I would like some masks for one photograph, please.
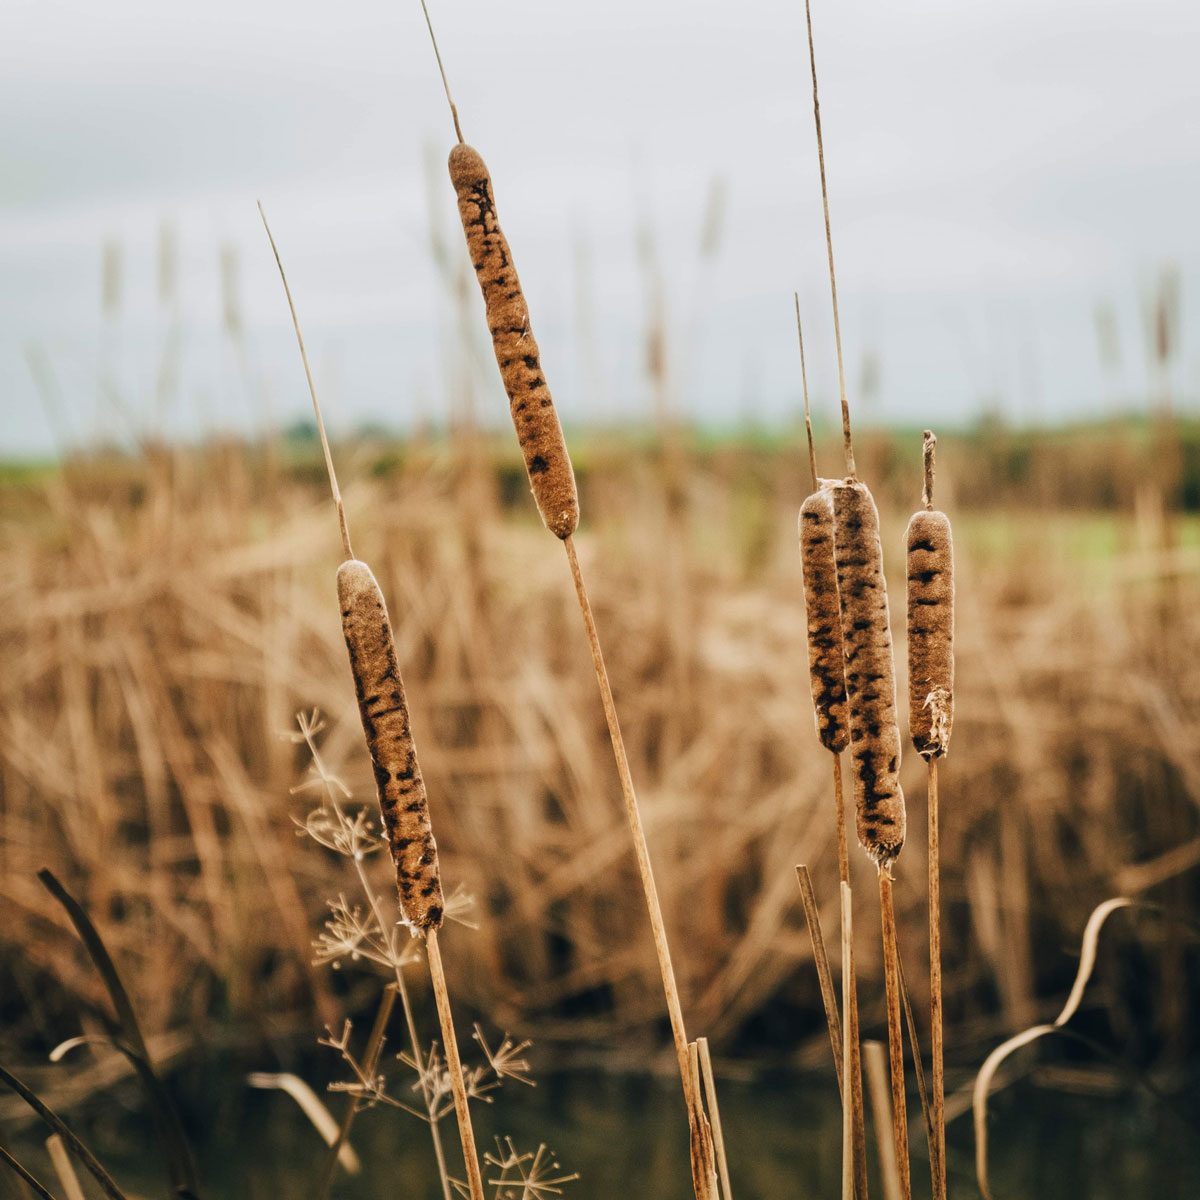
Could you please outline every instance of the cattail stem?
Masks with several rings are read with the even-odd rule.
[[[842,1100],[842,1200],[854,1200],[856,1172],[856,1136],[853,1099],[850,1089],[844,1089]],[[843,1011],[849,1014],[853,1000],[853,973],[847,967],[853,956],[852,921],[852,895],[848,883],[844,880],[839,885],[841,906],[842,982],[842,999]],[[847,1078],[853,1077],[852,1038],[847,1037],[843,1049],[843,1075]]]
[[[452,97],[440,51],[426,2],[426,0],[420,0],[422,9],[430,36],[438,68],[451,114],[458,142],[463,143],[464,139],[459,121],[457,107]]]
[[[843,946],[842,972],[843,976],[843,1007],[846,1045],[845,1061],[849,1064],[844,1076],[848,1079],[854,1143],[855,1190],[859,1200],[866,1200],[868,1193],[866,1154],[866,1141],[856,974],[852,943]],[[840,893],[843,905],[852,905],[841,757],[834,753],[833,764],[839,867]],[[843,921],[850,921],[850,915],[844,912]]]
[[[805,0],[806,22],[812,85],[813,109],[818,155],[830,283],[843,431],[844,447],[847,475],[851,479],[857,478],[852,445],[848,401],[846,387],[834,256],[820,112],[810,0]]]
[[[818,481],[809,392],[807,381],[806,362],[798,293],[794,291],[795,314],[800,358],[803,400],[803,409],[806,432],[808,454],[813,491],[818,488]]]
[[[628,822],[651,925],[674,1044],[685,1097],[692,1104],[687,1036],[661,908],[644,830],[621,730],[591,606],[572,536],[563,540],[585,629],[617,769]]]
[[[923,432],[923,474],[924,478],[922,498],[926,511],[933,511],[933,495],[935,471],[935,462],[937,438],[930,429]]]
[[[944,1065],[941,939],[938,760],[932,757],[928,762],[928,896],[929,918],[932,1083],[932,1113],[934,1160],[931,1164],[933,1200],[946,1200]]]
[[[454,1027],[449,995],[440,952],[437,928],[430,928],[426,934],[426,952],[441,1030],[467,1176],[470,1200],[485,1200],[479,1162],[475,1145],[463,1071]]]
[[[899,962],[892,881],[889,866],[881,865],[878,871],[884,962],[893,1137],[903,1200],[911,1200],[911,1185],[909,1159],[907,1114],[900,1004]]]
[[[258,200],[258,209],[275,258],[285,293],[310,395],[333,498],[337,512],[344,553],[347,559],[354,559],[345,510],[338,483],[313,377],[297,313],[279,251],[268,223],[262,203]]]
[[[441,1183],[444,1200],[452,1200],[452,1193],[439,1124],[436,1113],[431,1082],[426,1071],[421,1043],[417,1033],[413,1008],[398,953],[392,953],[396,992],[400,999],[414,1064],[420,1083],[428,1119],[432,1145]],[[353,859],[360,884],[376,922],[381,930],[395,930],[394,922],[386,920],[379,897],[367,877],[365,861],[360,855]],[[327,789],[330,800],[337,807],[336,797],[332,789]],[[389,935],[389,947],[393,946],[393,935]]]

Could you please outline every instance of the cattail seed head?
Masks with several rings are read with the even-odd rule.
[[[458,143],[449,155],[449,170],[470,255],[483,294],[490,333],[534,497],[546,528],[562,539],[569,537],[578,526],[579,504],[574,475],[559,419],[541,368],[539,348],[531,330],[529,312],[507,241],[498,222],[489,172],[480,154],[468,144]]]
[[[806,611],[811,691],[819,741],[834,754],[844,751],[849,743],[843,640],[834,548],[834,518],[832,495],[826,486],[806,498],[801,507],[798,522]]]
[[[928,760],[947,753],[953,718],[954,668],[954,585],[951,523],[941,511],[919,511],[912,516],[907,529],[907,617],[910,731],[915,748]]]
[[[834,544],[843,638],[857,830],[860,843],[882,868],[900,853],[905,837],[905,803],[899,781],[900,743],[897,719],[894,660],[877,509],[867,486],[850,478],[833,488]]]
[[[408,924],[419,932],[442,926],[444,905],[436,843],[433,836],[425,789],[412,736],[404,688],[397,661],[392,632],[383,595],[368,565],[352,558],[341,565],[337,574],[340,611],[365,736],[373,766],[386,835],[395,866],[401,910]]]

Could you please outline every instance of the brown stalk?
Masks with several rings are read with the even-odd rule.
[[[483,1183],[476,1151],[463,1071],[454,1028],[452,1010],[441,957],[437,929],[431,927],[426,934],[427,956],[442,1035],[467,1174],[471,1200],[484,1200]]]
[[[853,1200],[855,1191],[856,1160],[866,1162],[855,1152],[857,1134],[853,1098],[850,1092],[844,1089],[842,1100],[842,1151],[843,1157],[842,1180],[842,1200]],[[841,904],[841,935],[843,968],[842,975],[842,995],[843,1011],[849,1012],[853,1003],[853,972],[845,967],[853,958],[852,917],[852,899],[850,886],[843,880],[839,885]],[[843,1076],[853,1078],[852,1047],[856,1045],[856,1040],[846,1039],[843,1051]]]
[[[726,1200],[732,1200],[732,1192],[714,1075],[708,1039],[700,1036],[694,1043],[697,1048],[704,1087],[704,1098],[707,1111],[709,1115],[722,1192]]]
[[[909,1162],[907,1110],[904,1072],[898,950],[892,881],[889,865],[881,865],[878,871],[884,959],[890,1081],[891,1085],[891,1113],[894,1147],[903,1200],[911,1200],[911,1186]]]
[[[884,1047],[879,1042],[871,1040],[864,1043],[863,1048],[864,1065],[870,1091],[880,1171],[886,1200],[903,1200],[901,1180],[894,1139],[888,1135],[893,1125]]]
[[[928,894],[929,916],[932,1085],[931,1112],[936,1163],[931,1164],[933,1200],[946,1200],[944,1043],[943,1022],[943,991],[941,945],[938,762],[937,757],[928,760]]]
[[[817,905],[808,867],[802,863],[796,867],[796,871],[811,942],[827,1022],[840,1095],[844,1095],[843,1056],[843,1046],[841,1022]]]
[[[805,0],[806,24],[812,85],[813,111],[817,145],[830,283],[843,430],[844,449],[847,475],[851,480],[857,477],[851,437],[849,410],[846,387],[834,256],[820,112],[810,0]]]

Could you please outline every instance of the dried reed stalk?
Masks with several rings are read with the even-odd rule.
[[[849,743],[844,647],[834,542],[834,514],[831,490],[818,479],[798,293],[794,295],[809,465],[814,491],[801,505],[798,525],[805,600],[811,690],[818,738],[832,754],[839,879],[849,893],[850,878],[840,754]],[[844,1008],[846,1033],[851,1069],[849,1077],[854,1116],[857,1192],[861,1200],[867,1197],[866,1145],[859,1042],[859,1017],[853,957],[843,958],[842,972],[850,975],[849,1004]]]
[[[260,202],[259,208],[281,277],[299,347],[337,513],[346,560],[338,570],[337,581],[343,627],[365,740],[372,760],[381,812],[395,870],[401,911],[414,936],[423,936],[443,1041],[471,1200],[484,1200],[483,1183],[473,1133],[466,1088],[437,935],[444,918],[445,909],[436,848],[391,627],[382,593],[369,566],[353,557],[347,521],[325,428],[292,295],[278,250]]]
[[[723,1198],[732,1200],[732,1192],[716,1087],[708,1039],[700,1036],[694,1043],[697,1048],[704,1087],[705,1106],[710,1117],[713,1139]]]
[[[839,1091],[839,1095],[844,1096],[843,1051],[842,1028],[817,905],[809,871],[807,865],[801,864],[796,867],[797,876],[810,937],[829,1032]]]
[[[689,1122],[693,1185],[698,1200],[716,1196],[712,1133],[689,1057],[689,1045],[664,923],[642,821],[592,610],[572,536],[579,521],[579,504],[571,461],[558,417],[541,368],[538,348],[531,331],[529,313],[508,243],[499,224],[490,175],[480,154],[464,142],[427,8],[421,0],[459,140],[448,159],[466,243],[480,284],[494,350],[535,501],[546,528],[563,541],[596,675],[651,925]]]
[[[932,1085],[931,1114],[931,1171],[933,1200],[946,1200],[943,998],[941,949],[940,858],[938,760],[947,753],[953,720],[954,698],[954,581],[952,532],[948,516],[933,509],[936,438],[928,429],[923,434],[923,508],[912,515],[907,530],[907,620],[910,727],[913,744],[927,762],[928,846],[928,880]]]
[[[903,1200],[911,1200],[911,1186],[908,1144],[908,1130],[899,991],[899,966],[892,880],[889,867],[881,866],[878,873],[884,959],[890,1081],[891,1085],[891,1115],[895,1153]]]
[[[842,1150],[843,1158],[842,1181],[842,1200],[853,1200],[855,1192],[856,1140],[855,1116],[853,1098],[849,1090],[844,1089],[842,1101]],[[851,888],[843,880],[839,886],[841,902],[841,938],[843,967],[842,976],[842,995],[843,1011],[849,1012],[853,1001],[853,974],[845,965],[852,961],[853,953]],[[854,1067],[851,1041],[847,1038],[843,1051],[843,1075],[851,1078]]]
[[[903,1200],[901,1177],[896,1155],[894,1141],[887,1136],[887,1132],[893,1125],[883,1045],[871,1039],[863,1044],[864,1065],[871,1097],[880,1172],[886,1200]]]

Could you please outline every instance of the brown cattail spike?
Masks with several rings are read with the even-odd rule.
[[[907,527],[907,617],[910,726],[914,746],[926,760],[942,756],[947,752],[953,719],[954,665],[954,583],[951,523],[944,513],[932,510],[933,462],[936,439],[930,431],[925,431],[925,510],[914,513]]]
[[[444,905],[436,845],[432,831],[426,794],[413,740],[406,699],[383,595],[368,565],[352,558],[341,565],[337,575],[340,610],[364,732],[373,765],[386,834],[396,869],[400,903],[405,920],[418,931],[441,927]]]
[[[811,690],[819,741],[834,754],[844,751],[849,743],[843,639],[834,548],[834,516],[832,495],[828,487],[823,487],[808,497],[801,506],[798,524],[805,598]]]
[[[905,838],[905,804],[899,781],[900,743],[897,722],[894,661],[877,510],[869,489],[860,482],[848,480],[833,487],[834,543],[843,636],[857,828],[860,843],[882,868],[900,853]]]
[[[573,471],[560,424],[541,366],[539,350],[530,327],[529,313],[507,242],[498,222],[489,171],[477,150],[462,142],[452,149],[448,164],[470,255],[482,290],[494,349],[535,499],[546,527],[562,540],[568,538],[578,526],[579,506]]]

